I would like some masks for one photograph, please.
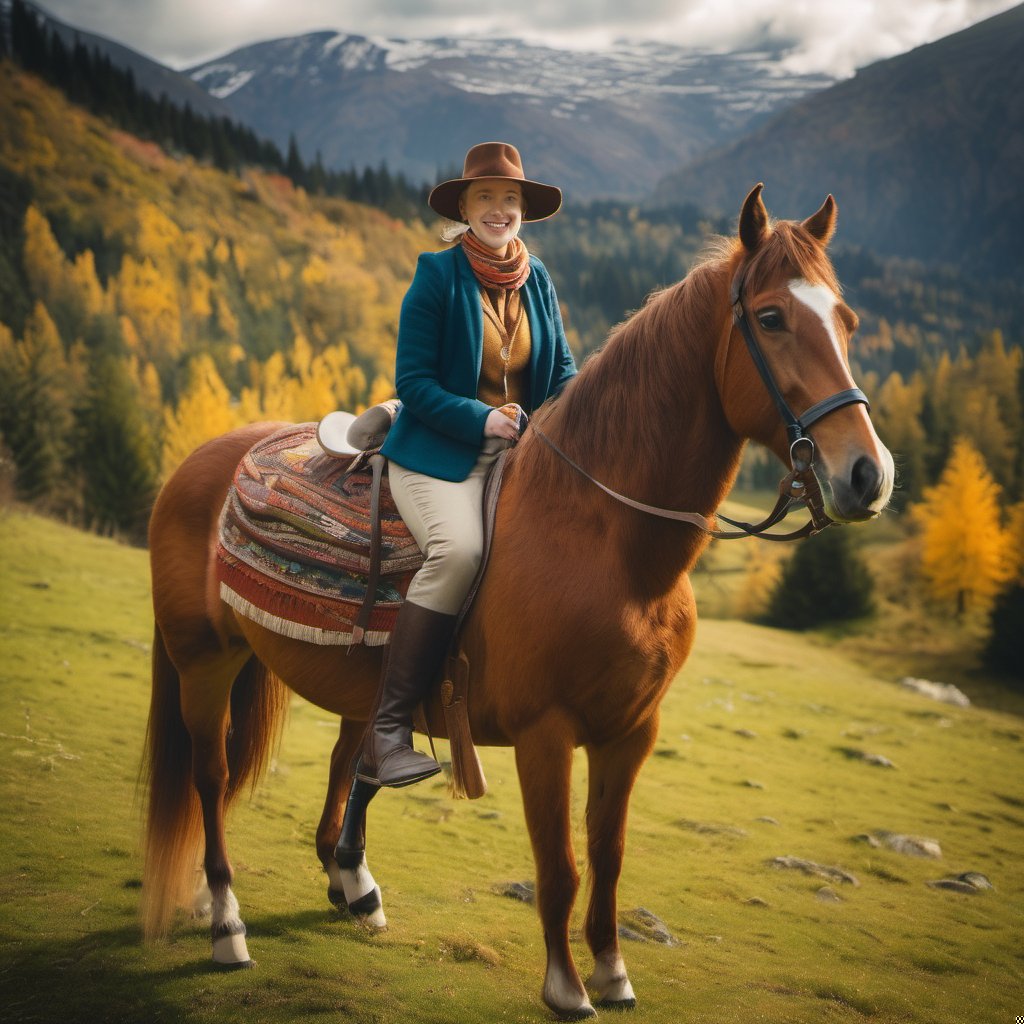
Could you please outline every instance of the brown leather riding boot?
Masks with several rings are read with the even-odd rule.
[[[409,785],[441,772],[441,767],[434,759],[412,749],[412,721],[415,708],[428,692],[436,677],[451,639],[457,616],[432,611],[407,600],[399,611],[387,654],[374,716],[367,733],[357,771],[358,777],[372,783],[392,787]]]

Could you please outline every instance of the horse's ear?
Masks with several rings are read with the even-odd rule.
[[[837,208],[833,196],[829,194],[819,210],[801,224],[810,234],[824,245],[828,245],[835,229],[837,213]]]
[[[744,201],[739,220],[739,236],[743,245],[748,252],[752,253],[757,250],[767,237],[768,229],[768,213],[761,197],[761,193],[764,187],[763,183],[758,183],[750,192]]]

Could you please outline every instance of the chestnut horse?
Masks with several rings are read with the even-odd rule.
[[[536,897],[548,954],[542,999],[561,1018],[593,1016],[589,987],[599,1005],[635,1005],[617,937],[616,889],[624,853],[627,805],[634,782],[658,735],[660,702],[692,648],[697,613],[688,575],[708,539],[696,527],[653,517],[612,500],[528,430],[508,459],[489,568],[460,638],[472,668],[469,717],[478,744],[513,746],[536,866]],[[150,533],[155,619],[152,700],[147,741],[148,795],[143,920],[149,937],[167,932],[176,906],[190,902],[201,839],[213,916],[214,960],[228,966],[249,961],[223,832],[225,809],[244,782],[259,778],[287,705],[287,687],[342,718],[316,843],[333,898],[383,924],[378,891],[364,861],[343,872],[334,859],[355,759],[381,674],[381,648],[318,646],[276,634],[235,613],[219,599],[214,572],[218,517],[237,464],[248,449],[278,425],[263,424],[234,431],[197,449],[166,484],[155,505]],[[770,223],[757,186],[743,203],[737,239],[724,240],[681,282],[650,297],[643,308],[617,329],[560,396],[539,409],[533,421],[576,462],[606,485],[642,502],[712,515],[734,481],[745,439],[755,439],[787,461],[790,447],[775,404],[734,321],[729,289],[742,273],[744,308],[778,388],[791,410],[806,410],[853,387],[846,350],[857,319],[844,302],[825,248],[836,223],[832,196],[807,221]],[[830,411],[809,430],[819,457],[815,469],[831,519],[845,524],[878,516],[891,494],[894,463],[876,435],[862,398]],[[585,987],[570,951],[567,929],[579,882],[570,835],[570,771],[575,748],[583,746],[590,762],[586,819],[591,891],[584,929],[596,966]],[[428,716],[436,736],[445,734],[435,705]]]

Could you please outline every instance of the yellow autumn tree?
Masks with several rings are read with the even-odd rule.
[[[164,408],[164,440],[162,458],[162,470],[164,479],[200,444],[230,430],[239,424],[237,413],[231,404],[230,395],[211,357],[204,354],[193,359],[189,366],[188,383],[175,409]]]
[[[965,438],[959,438],[954,444],[949,460],[936,485],[925,490],[923,502],[911,507],[911,516],[921,529],[921,567],[930,594],[936,601],[952,604],[959,616],[967,612],[987,613],[998,594],[1013,577],[1012,538],[1000,521],[999,488],[977,450]]]
[[[758,545],[750,548],[744,580],[735,598],[733,611],[738,618],[755,621],[766,613],[772,595],[777,587],[782,574],[782,566],[779,554],[772,545]]]

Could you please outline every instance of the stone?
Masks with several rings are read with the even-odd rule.
[[[498,884],[491,889],[498,895],[517,900],[529,904],[533,904],[535,899],[535,883],[530,881],[517,882],[513,881]]]
[[[816,891],[815,895],[818,900],[823,902],[836,903],[843,902],[842,898],[830,886],[823,886]]]
[[[779,856],[768,861],[769,866],[779,869],[798,870],[805,874],[825,878],[831,881],[839,882],[857,887],[860,883],[855,876],[840,867],[821,865],[811,861],[791,856]]]
[[[953,684],[936,682],[907,676],[900,680],[900,685],[904,687],[931,699],[961,707],[969,707],[971,703],[968,697]]]
[[[747,836],[747,832],[743,829],[735,826],[725,824],[702,822],[686,819],[681,819],[676,823],[681,829],[703,835],[724,835],[742,838]]]
[[[977,894],[985,890],[994,890],[994,886],[986,876],[978,872],[967,871],[953,877],[926,882],[929,887],[966,894]]]
[[[676,947],[682,945],[681,941],[673,935],[665,923],[655,914],[643,907],[638,907],[620,915],[619,932],[621,936],[624,930],[637,936],[635,940],[658,943],[670,947]]]
[[[895,768],[893,762],[883,755],[866,752],[856,748],[845,747],[835,748],[845,756],[852,760],[858,760],[871,765],[891,769]]]
[[[875,841],[874,845],[883,847],[904,855],[926,858],[939,859],[942,855],[940,844],[937,840],[919,836],[903,835],[884,830],[875,830],[871,836]]]

